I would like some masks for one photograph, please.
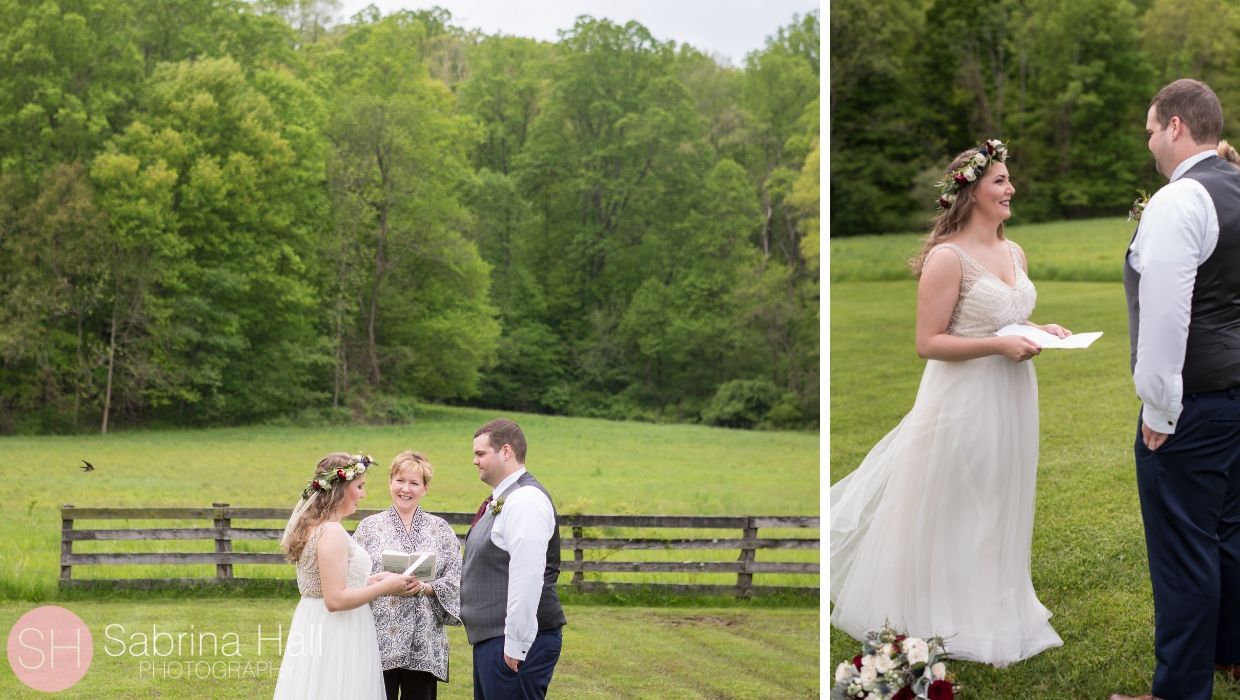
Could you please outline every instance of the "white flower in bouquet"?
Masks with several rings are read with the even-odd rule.
[[[878,674],[875,667],[872,663],[867,665],[863,662],[863,666],[859,673],[859,676],[858,680],[864,685],[868,685],[876,680]]]
[[[944,662],[936,662],[930,666],[930,672],[933,680],[942,680],[946,678],[947,671]]]
[[[837,668],[835,674],[835,680],[838,682],[842,682],[850,680],[857,675],[857,670],[851,662],[842,662]]]
[[[876,659],[874,666],[875,671],[879,674],[886,674],[893,669],[895,661],[888,655],[879,655]]]
[[[929,649],[927,644],[924,640],[914,637],[909,637],[903,641],[902,645],[910,666],[915,668],[929,662]]]
[[[892,644],[888,643],[883,644],[880,650],[882,655],[889,657],[893,655],[894,648]]]

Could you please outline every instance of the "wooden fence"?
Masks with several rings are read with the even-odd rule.
[[[783,592],[818,596],[819,586],[754,585],[754,574],[820,574],[818,562],[758,561],[758,551],[819,550],[819,539],[816,532],[807,537],[758,537],[761,529],[793,530],[798,533],[819,528],[818,516],[681,516],[653,515],[560,515],[562,573],[572,573],[569,582],[561,576],[561,585],[580,591],[621,591],[640,587],[683,593],[735,595],[744,598]],[[287,564],[275,547],[272,552],[234,552],[233,543],[240,540],[279,541],[289,509],[235,507],[217,502],[210,507],[134,508],[77,508],[72,505],[62,505],[62,526],[60,588],[101,587],[151,588],[244,583],[257,580],[283,581],[283,585],[294,585],[291,569],[285,579],[235,578],[232,566],[240,564]],[[215,578],[73,578],[74,567],[97,565],[190,565],[213,564],[217,568]],[[154,540],[214,541],[214,552],[73,552],[75,541],[150,541]],[[686,573],[736,574],[736,584],[634,583],[585,580],[586,573],[679,574],[682,581]],[[736,561],[613,561],[614,552],[634,550],[738,550]],[[83,521],[143,520],[210,521],[210,527],[84,528],[79,524]],[[740,535],[648,536],[652,530],[677,535],[684,531],[731,530]],[[455,526],[468,526],[474,513],[436,513]],[[233,521],[273,521],[279,521],[278,527],[236,527]],[[355,513],[346,521],[354,521],[379,511],[368,510]],[[640,530],[635,536],[619,536],[614,530]],[[586,533],[588,527],[603,534]],[[587,553],[603,555],[588,558]]]

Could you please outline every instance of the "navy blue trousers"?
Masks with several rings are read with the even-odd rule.
[[[1139,420],[1135,448],[1137,478],[1155,606],[1155,669],[1152,694],[1166,700],[1211,700],[1215,663],[1240,663],[1240,388],[1185,396],[1177,430],[1157,451],[1151,452],[1142,441]]]
[[[504,661],[504,637],[500,636],[485,640],[473,646],[473,675],[475,700],[541,700],[545,697],[562,648],[562,627],[538,632],[526,658],[514,673]]]

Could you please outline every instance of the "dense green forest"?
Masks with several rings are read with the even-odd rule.
[[[1152,191],[1163,183],[1145,146],[1145,116],[1151,98],[1164,83],[1188,76],[1208,82],[1220,97],[1226,118],[1224,135],[1240,141],[1240,131],[1230,126],[1240,119],[1240,2],[1234,0],[959,0],[832,0],[830,7],[831,236],[925,229],[935,201],[934,184],[951,156],[988,138],[1003,138],[1011,146],[1009,166],[1018,192],[1012,209],[1018,222],[1093,216],[1124,216],[1139,189]]]
[[[405,417],[418,400],[563,414],[752,427],[816,427],[819,413],[819,16],[794,16],[740,67],[723,66],[694,47],[656,39],[643,26],[582,17],[553,43],[461,29],[444,9],[383,15],[372,7],[337,25],[323,22],[339,4],[328,0],[0,0],[0,409],[0,433],[103,430],[120,425],[195,425],[278,420],[375,420]]]

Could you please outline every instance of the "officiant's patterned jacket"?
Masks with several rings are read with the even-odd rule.
[[[397,550],[405,552],[434,552],[436,556],[436,578],[428,582],[435,590],[435,596],[379,596],[370,605],[375,621],[383,670],[401,668],[429,672],[444,682],[448,681],[449,649],[444,625],[460,625],[460,604],[461,552],[458,538],[446,520],[417,508],[407,532],[394,507],[362,520],[354,534],[356,541],[367,550],[372,560],[372,574],[382,569],[382,550]]]

